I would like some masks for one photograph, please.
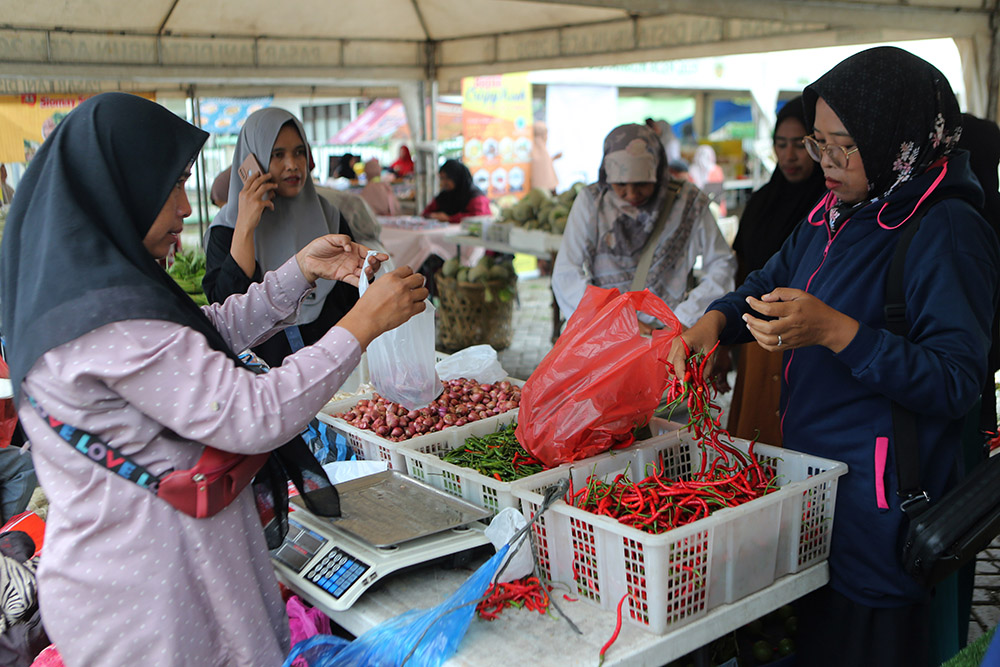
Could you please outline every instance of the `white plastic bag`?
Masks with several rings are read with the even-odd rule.
[[[500,511],[491,521],[484,533],[498,552],[522,527],[526,526],[526,521],[522,513],[509,507]],[[506,583],[529,576],[533,571],[533,560],[529,537],[525,532],[518,545],[511,545],[512,550],[517,546],[517,550],[509,558],[509,563],[497,579],[498,583]]]
[[[411,410],[425,407],[442,392],[443,386],[435,370],[435,308],[427,301],[426,309],[395,329],[386,332],[377,337],[367,348],[370,381],[382,396]],[[359,282],[359,292],[362,296],[370,283],[363,269]],[[386,261],[373,280],[392,269]],[[364,269],[368,266],[369,258],[376,253],[371,250],[365,260]]]
[[[473,379],[482,384],[490,384],[504,380],[508,375],[499,363],[496,350],[486,343],[465,348],[438,362],[435,367],[439,377],[443,382],[458,378]]]

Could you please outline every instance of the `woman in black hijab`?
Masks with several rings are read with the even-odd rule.
[[[930,591],[905,571],[901,563],[899,538],[906,525],[896,471],[896,454],[910,447],[919,453],[919,486],[934,503],[951,487],[962,431],[989,375],[990,330],[1000,285],[1000,248],[992,230],[977,210],[984,196],[969,167],[969,154],[955,147],[961,131],[958,103],[945,77],[929,63],[902,49],[880,46],[849,57],[804,90],[803,99],[810,134],[805,145],[822,168],[828,191],[776,254],[734,292],[717,301],[682,337],[693,352],[752,339],[766,349],[783,351],[781,418],[784,447],[848,464],[837,484],[835,513],[829,526],[829,584],[799,602],[798,663],[813,666],[868,665],[929,666]],[[886,320],[886,290],[891,262],[901,236],[908,229],[914,230],[901,278],[906,304],[903,336]],[[893,403],[913,416],[915,436],[897,442]],[[677,343],[669,356],[679,374],[685,371],[684,349]]]
[[[762,267],[776,252],[826,190],[822,171],[806,150],[802,139],[808,134],[801,95],[785,103],[777,115],[772,144],[777,158],[777,165],[769,182],[752,194],[740,219],[739,228],[733,246],[737,259],[736,287],[742,285],[748,274]],[[761,443],[781,445],[781,432],[778,415],[780,393],[781,353],[768,351],[753,343],[737,346],[737,375],[728,422],[728,430],[733,436],[748,439],[756,437]]]
[[[456,223],[469,216],[490,215],[489,200],[475,184],[468,168],[458,160],[449,159],[440,167],[439,180],[442,189],[435,198],[422,212],[421,216],[442,221]]]
[[[372,339],[423,309],[422,279],[405,268],[380,279],[331,334],[292,357],[281,368],[260,377],[241,365],[235,352],[272,333],[296,311],[318,277],[357,283],[366,249],[339,235],[322,236],[264,279],[260,287],[221,304],[198,308],[155,261],[166,255],[191,211],[183,185],[207,135],[151,101],[118,92],[92,97],[70,113],[44,143],[27,170],[7,220],[2,249],[2,313],[9,365],[21,422],[31,440],[34,463],[49,501],[46,542],[38,574],[42,619],[67,664],[279,664],[288,650],[288,624],[266,548],[280,544],[287,514],[287,475],[305,493],[310,509],[328,516],[340,513],[334,490],[305,445],[273,453],[304,427],[337,388]],[[156,494],[153,479],[192,468],[209,444],[229,461],[272,452],[257,482],[208,515],[198,519]],[[129,610],[127,623],[113,621],[120,610]],[[81,438],[69,443],[72,427]]]

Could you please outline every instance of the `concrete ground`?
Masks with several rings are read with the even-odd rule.
[[[499,354],[501,364],[511,377],[527,379],[552,347],[552,319],[550,282],[547,277],[521,279],[518,285],[519,306],[515,308],[513,319],[514,333],[511,346]],[[970,643],[1000,623],[1000,538],[982,552],[977,559],[975,588],[968,635]]]

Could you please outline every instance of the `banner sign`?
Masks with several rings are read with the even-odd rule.
[[[464,163],[472,173],[475,184],[492,200],[509,194],[519,198],[530,188],[530,171],[532,140],[532,108],[531,85],[525,73],[491,76],[469,77],[462,79],[463,111]]]
[[[260,109],[271,106],[274,97],[262,97],[258,98],[204,98],[199,101],[199,109],[201,117],[201,128],[213,134],[238,134],[249,115]]]
[[[28,162],[44,140],[70,111],[92,95],[86,94],[54,94],[32,93],[13,96],[0,96],[0,162]],[[135,93],[142,97],[155,101],[155,93]]]

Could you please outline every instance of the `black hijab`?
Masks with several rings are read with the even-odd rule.
[[[22,381],[36,360],[48,351],[109,323],[137,319],[154,319],[178,323],[204,334],[210,346],[240,363],[237,356],[201,310],[152,257],[142,242],[179,178],[194,159],[208,135],[156,103],[125,93],[104,93],[88,99],[71,112],[41,146],[26,171],[6,222],[0,258],[0,294],[8,362],[17,400]],[[279,545],[287,528],[287,478],[295,481],[311,510],[325,516],[339,516],[337,493],[300,437],[273,453],[253,484],[258,506],[268,517],[265,533],[270,547]]]
[[[841,121],[858,148],[869,182],[868,199],[854,206],[840,208],[834,217],[886,198],[901,184],[923,173],[940,158],[948,154],[956,145],[961,132],[960,111],[954,94],[945,76],[931,64],[907,51],[894,47],[876,47],[847,58],[806,88],[803,97],[808,130],[813,125],[817,100],[822,97]]]
[[[354,169],[353,161],[357,156],[350,153],[345,153],[341,158],[338,164],[336,173],[337,177],[347,178],[349,180],[356,180],[358,176]]]
[[[1000,233],[1000,179],[998,179],[998,166],[1000,166],[1000,127],[995,122],[977,117],[967,113],[962,113],[962,132],[958,147],[970,151],[970,167],[984,189],[985,201],[983,208],[984,216],[993,228]]]
[[[106,93],[90,98],[69,114],[46,140],[27,168],[6,222],[3,240],[0,292],[3,327],[15,396],[19,398],[21,381],[37,359],[47,351],[109,323],[133,319],[155,319],[175,322],[203,333],[211,347],[237,359],[205,315],[156,262],[142,242],[180,176],[189,167],[208,135],[159,105],[139,97],[122,93]]]
[[[826,190],[822,169],[816,163],[811,174],[806,180],[796,183],[789,182],[780,168],[776,167],[769,182],[751,196],[739,221],[739,228],[733,244],[738,260],[736,286],[741,285],[749,273],[762,268],[769,258],[779,250],[784,242]],[[801,95],[787,102],[776,116],[775,133],[784,121],[790,118],[798,119],[808,131]]]
[[[456,186],[451,190],[441,190],[435,198],[438,210],[449,215],[455,215],[465,210],[469,203],[474,197],[483,195],[482,191],[474,185],[473,179],[470,171],[464,164],[457,160],[449,159],[441,167],[439,172],[444,173]]]

